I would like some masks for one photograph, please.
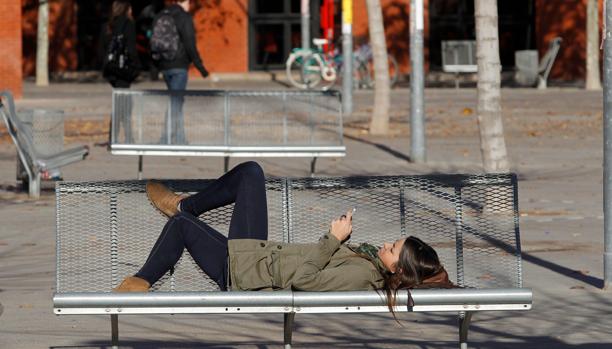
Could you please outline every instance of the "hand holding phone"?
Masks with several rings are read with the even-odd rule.
[[[344,241],[349,238],[352,231],[352,216],[354,209],[348,211],[338,219],[331,221],[330,233],[336,237],[340,241]]]

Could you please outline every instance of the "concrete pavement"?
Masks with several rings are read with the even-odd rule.
[[[528,312],[496,312],[476,314],[469,333],[472,348],[612,348],[612,291],[601,291],[603,270],[602,163],[602,93],[570,89],[531,90],[523,89],[503,89],[503,108],[506,138],[513,169],[519,174],[519,193],[523,249],[524,284],[534,289],[534,309]],[[0,133],[0,201],[0,348],[107,348],[110,342],[110,320],[106,317],[83,316],[56,317],[51,311],[55,276],[54,198],[52,191],[44,191],[41,200],[33,201],[15,189],[15,149]],[[345,118],[347,157],[339,159],[319,159],[317,166],[319,175],[409,174],[439,172],[480,172],[480,159],[475,89],[427,89],[426,96],[428,163],[419,165],[409,162],[408,89],[394,89],[392,99],[392,133],[386,137],[375,137],[367,134],[367,122],[373,99],[371,91],[357,91],[355,95],[355,115]],[[402,328],[387,314],[347,315],[297,315],[294,336],[294,348],[456,348],[456,318],[452,316],[420,314],[401,314]],[[123,348],[282,348],[282,315],[120,316],[120,337]],[[88,159],[63,169],[66,180],[131,179],[136,177],[137,159],[129,156],[113,156],[93,143],[105,140],[104,126],[110,112],[110,88],[103,84],[80,84],[64,83],[41,89],[26,83],[25,98],[18,102],[18,107],[62,108],[67,112],[68,141],[90,144],[92,152]],[[148,178],[209,178],[222,174],[222,158],[195,158],[145,157],[144,176]],[[259,159],[267,174],[277,176],[308,176],[309,159]],[[261,81],[195,81],[190,88],[284,89],[283,84]],[[153,88],[161,84],[140,83],[134,88]],[[91,132],[82,132],[84,125],[91,125]]]

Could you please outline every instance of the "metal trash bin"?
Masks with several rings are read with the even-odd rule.
[[[64,110],[25,109],[17,113],[19,118],[25,127],[26,131],[30,133],[34,148],[39,155],[44,156],[56,154],[64,150]],[[17,155],[16,178],[26,184],[28,181],[28,176],[23,164]],[[50,169],[47,174],[43,173],[42,179],[61,179],[61,169]]]
[[[539,65],[538,50],[520,50],[515,52],[515,82],[520,86],[524,86],[533,87],[537,83],[539,71]]]

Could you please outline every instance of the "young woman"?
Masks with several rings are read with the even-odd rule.
[[[103,74],[105,79],[111,84],[113,88],[129,88],[137,76],[141,68],[136,46],[136,34],[130,1],[126,0],[116,0],[112,3],[109,21],[102,27],[99,51],[100,59],[103,66]],[[125,68],[119,70],[113,60],[117,60],[120,54],[125,54],[125,57],[121,58]]]
[[[192,196],[178,196],[158,182],[148,182],[146,190],[149,198],[155,207],[170,218],[160,235],[143,267],[133,276],[128,277],[113,291],[120,292],[144,292],[174,266],[186,248],[200,268],[216,282],[223,291],[229,288],[236,290],[291,289],[309,291],[328,291],[385,289],[391,306],[397,289],[421,287],[452,287],[447,274],[440,262],[434,249],[416,237],[401,238],[380,248],[367,244],[355,246],[343,243],[352,232],[352,210],[332,221],[328,233],[322,236],[318,243],[306,244],[290,244],[267,241],[267,207],[264,173],[256,162],[247,162],[239,165],[212,183],[202,191]],[[233,203],[234,207],[227,238],[197,218],[202,213]]]
[[[141,67],[139,59],[137,54],[135,25],[133,19],[130,1],[126,0],[116,0],[112,3],[109,21],[102,28],[99,52],[102,64],[103,76],[109,82],[113,88],[129,88],[139,74]],[[132,143],[131,117],[132,111],[132,100],[130,95],[121,95],[117,100],[117,122],[113,126],[118,129],[123,125],[125,137],[124,141],[127,143]],[[108,133],[110,138],[111,132]]]

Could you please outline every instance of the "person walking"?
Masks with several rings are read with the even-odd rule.
[[[173,0],[171,5],[159,13],[154,20],[151,41],[151,49],[152,57],[156,62],[163,75],[166,84],[169,91],[175,91],[179,93],[172,93],[170,101],[170,109],[166,116],[165,125],[162,137],[162,143],[169,144],[186,144],[183,109],[184,98],[181,92],[186,89],[188,80],[188,68],[192,62],[205,79],[209,74],[203,63],[196,46],[194,23],[189,13],[190,5],[190,0]]]
[[[109,21],[102,27],[99,52],[101,56],[103,75],[113,88],[130,88],[132,84],[139,74],[141,67],[136,48],[136,35],[135,26],[132,15],[132,9],[129,0],[116,0],[112,3]],[[132,143],[131,121],[132,105],[132,101],[130,95],[122,95],[120,100],[116,100],[116,121],[112,126],[116,128],[116,136],[122,124],[125,132],[125,143]]]

